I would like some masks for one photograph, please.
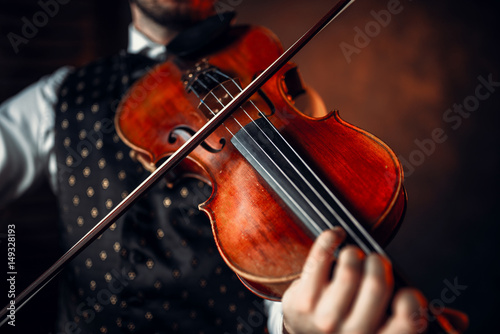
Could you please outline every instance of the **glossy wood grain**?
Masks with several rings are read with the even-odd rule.
[[[231,136],[258,115],[255,106],[265,114],[272,114],[269,105],[256,93],[249,102],[221,127],[207,139],[206,144],[214,148],[224,147],[219,152],[214,153],[202,147],[196,148],[190,156],[189,162],[183,163],[181,177],[195,175],[213,186],[212,196],[199,207],[210,216],[215,240],[223,258],[251,290],[264,297],[278,299],[292,280],[298,277],[309,249],[313,241],[311,235],[230,142]],[[383,244],[392,236],[403,216],[405,205],[402,170],[393,152],[376,137],[341,120],[337,111],[319,119],[306,116],[294,108],[294,102],[287,93],[283,76],[295,66],[288,63],[261,90],[273,103],[276,112],[269,118],[279,131],[352,213],[371,233],[376,240]],[[180,147],[185,140],[182,129],[198,130],[207,120],[207,116],[197,108],[199,103],[194,95],[186,92],[182,83],[183,69],[179,68],[179,59],[169,61],[157,67],[135,85],[121,105],[116,121],[120,136],[151,166]],[[265,29],[241,27],[233,31],[235,42],[203,55],[210,63],[232,77],[238,77],[244,87],[283,51],[275,36]],[[184,59],[183,64],[195,63]]]

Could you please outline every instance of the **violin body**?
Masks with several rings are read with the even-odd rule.
[[[253,122],[250,118],[268,120],[326,186],[379,243],[384,244],[392,237],[403,217],[406,203],[402,169],[394,153],[382,142],[371,134],[343,121],[336,110],[318,119],[308,116],[297,110],[289,79],[297,69],[290,62],[277,73],[247,102],[230,117],[169,176],[169,183],[180,177],[196,177],[211,185],[213,189],[210,199],[198,206],[210,217],[215,241],[223,258],[247,287],[260,296],[271,299],[279,299],[291,282],[299,276],[315,236],[289,206],[287,201],[249,161],[233,139]],[[138,159],[151,170],[162,159],[172,154],[196,131],[208,121],[211,112],[216,112],[226,99],[237,93],[237,87],[229,81],[202,93],[203,104],[194,92],[198,84],[191,81],[205,63],[238,80],[244,87],[278,57],[283,51],[276,37],[266,29],[255,27],[240,27],[231,29],[225,41],[196,59],[171,59],[156,67],[134,85],[120,105],[115,121],[120,136],[136,153]],[[279,175],[276,187],[282,188]],[[300,197],[293,202],[304,202]],[[273,132],[269,138],[277,137]]]

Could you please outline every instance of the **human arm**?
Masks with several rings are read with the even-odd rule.
[[[52,188],[56,188],[56,163],[53,149],[54,145],[54,124],[55,114],[54,109],[57,102],[57,94],[60,86],[72,69],[63,67],[52,74],[44,77],[15,96],[7,100],[0,105],[0,208],[12,200],[20,196],[36,183],[43,176],[49,177]]]

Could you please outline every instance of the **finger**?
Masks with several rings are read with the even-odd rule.
[[[364,254],[358,247],[346,246],[340,253],[335,268],[332,280],[321,296],[317,307],[315,323],[326,332],[336,332],[341,325],[342,320],[350,310],[359,287],[361,279],[363,266]]]
[[[406,334],[423,333],[427,327],[427,322],[424,311],[427,304],[425,299],[418,291],[410,289],[403,289],[398,292],[394,299],[393,306],[393,314],[379,334]]]
[[[334,229],[323,232],[314,243],[306,260],[297,288],[306,299],[306,300],[315,301],[319,293],[329,281],[332,262],[334,258],[334,250],[342,243],[345,238],[345,232],[339,228],[334,228]]]
[[[393,284],[392,268],[389,261],[379,255],[372,254],[367,257],[365,262],[364,271],[359,291],[353,306],[352,313],[349,315],[345,325],[343,328],[347,330],[355,330],[361,333],[373,333],[384,318],[392,292]]]

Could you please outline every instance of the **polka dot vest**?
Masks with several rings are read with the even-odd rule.
[[[246,290],[219,255],[214,242],[208,218],[196,206],[211,194],[210,188],[197,180],[185,179],[168,188],[165,182],[160,182],[140,200],[65,269],[62,275],[60,291],[58,333],[264,333],[266,321],[262,301]],[[131,157],[129,148],[121,142],[114,127],[114,114],[121,97],[133,81],[152,65],[144,56],[122,54],[97,61],[78,70],[69,76],[61,88],[56,117],[56,149],[58,172],[61,245],[66,251],[87,232],[149,174]]]

